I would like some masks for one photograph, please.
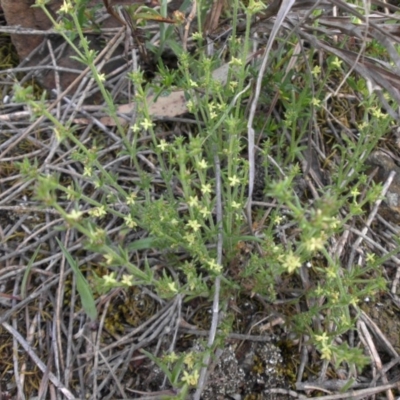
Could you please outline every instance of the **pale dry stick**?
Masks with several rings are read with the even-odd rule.
[[[371,336],[364,322],[360,320],[357,323],[357,330],[360,336],[360,339],[363,343],[365,347],[367,347],[369,353],[372,359],[373,364],[372,368],[374,372],[375,369],[381,374],[383,383],[387,385],[388,381],[386,375],[382,369],[382,362],[379,355],[377,350],[374,344]],[[394,400],[394,396],[391,390],[389,388],[386,392],[387,400]]]
[[[0,324],[8,320],[12,315],[35,299],[43,294],[48,292],[51,288],[57,284],[59,277],[57,276],[53,280],[43,285],[43,287],[35,292],[31,294],[21,301],[13,306],[10,310],[0,314]],[[46,265],[49,263],[59,262],[58,261],[61,257],[61,253],[56,254],[34,263],[32,267],[37,267],[41,265]],[[98,256],[95,254],[91,254],[80,261],[79,265],[81,265],[91,261]],[[81,243],[68,249],[69,253],[70,252],[81,249]],[[69,269],[65,274],[66,276],[73,272]],[[13,257],[21,253],[17,252],[11,256]],[[31,246],[37,246],[36,243]]]
[[[57,210],[48,208],[40,208],[32,206],[33,207],[29,206],[18,205],[16,206],[0,206],[0,210],[7,211],[11,211],[18,214],[26,213],[30,214],[37,213],[47,213],[55,215],[60,215],[60,214]]]
[[[177,315],[175,321],[175,325],[174,334],[169,347],[169,354],[173,354],[172,353],[175,349],[178,333],[181,321],[182,301],[182,295],[178,293]],[[166,379],[167,378],[165,375],[164,381],[162,387],[163,388],[165,387]]]
[[[397,295],[397,288],[400,278],[400,264],[397,264],[396,273],[391,286],[391,294],[396,297],[396,300],[399,301],[399,299]]]
[[[391,253],[390,258],[392,260],[398,265],[400,265],[400,259],[393,254],[397,254],[397,250],[396,252],[394,251],[390,252],[382,246],[366,235],[364,234],[360,231],[348,225],[344,226],[353,233],[360,237],[362,237],[365,241],[369,243],[384,254],[387,255]]]
[[[57,341],[56,345],[54,347],[55,354],[59,354],[61,361],[61,367],[63,371],[65,371],[64,356],[63,351],[63,347],[61,335],[61,316],[62,312],[64,295],[65,287],[65,272],[66,258],[63,252],[60,262],[59,276],[60,276],[57,290],[57,294],[55,308],[55,322],[54,320],[55,337]],[[64,244],[65,248],[68,248],[68,244],[71,232],[69,228],[65,233]],[[75,275],[73,275],[73,279],[75,279]]]
[[[390,342],[386,337],[379,327],[376,324],[363,310],[357,309],[357,311],[360,315],[360,319],[362,320],[364,324],[368,326],[369,328],[385,347],[387,352],[395,359],[399,359],[399,355],[398,353]]]
[[[299,390],[306,391],[315,390],[322,391],[327,393],[331,393],[333,391],[339,391],[343,390],[343,387],[350,383],[348,379],[330,379],[323,382],[312,382],[308,381],[300,384],[296,384],[296,389]],[[355,381],[347,389],[366,388],[370,385],[364,383],[359,383]]]
[[[399,364],[400,362],[400,357],[396,358],[391,361],[383,366],[382,370],[386,373],[395,366]],[[380,376],[378,373],[377,376],[371,381],[370,386],[373,387],[375,386],[377,381],[380,377]]]
[[[180,389],[178,390],[168,390],[153,392],[148,396],[140,397],[134,399],[138,400],[164,400],[167,398],[176,398],[178,397],[180,393]],[[138,394],[149,394],[146,392],[134,390],[127,388],[127,391]]]
[[[7,196],[0,201],[0,204],[9,204],[15,199],[16,195],[22,192],[28,187],[32,184],[33,180],[26,181],[20,180],[20,184],[17,188],[17,184],[13,186],[1,193],[0,194],[0,199],[2,196]],[[18,183],[18,180],[23,177],[19,173],[12,178],[16,179]]]
[[[265,335],[261,336],[259,335],[241,334],[235,333],[231,333],[226,336],[227,339],[232,339],[246,341],[260,342],[263,343],[267,342],[271,342],[271,337]],[[209,335],[209,331],[190,328],[181,327],[178,329],[182,332],[195,335],[198,336],[204,337]]]
[[[6,149],[0,154],[0,160],[2,160],[6,154],[16,146],[32,132],[36,128],[45,120],[45,116],[41,116],[32,124],[25,131],[20,137],[16,140]],[[90,70],[90,67],[87,67],[57,98],[47,109],[48,112],[52,110],[73,88],[78,83],[85,77]],[[94,61],[96,63],[107,53],[108,49],[107,47],[101,51]],[[122,34],[126,27],[120,29],[115,37],[111,39],[110,43],[115,43],[120,35]]]
[[[33,341],[36,339],[35,333],[37,329],[39,324],[38,323],[40,319],[40,312],[39,310],[33,318],[28,330],[26,340],[28,345],[31,346]],[[25,360],[21,367],[21,371],[22,375],[26,375],[26,360]],[[18,324],[16,320],[16,317],[14,315],[13,320],[13,325],[14,329],[18,330]],[[28,321],[28,315],[25,320]]]
[[[72,101],[65,97],[63,100],[64,101],[69,105],[74,107],[81,114],[87,118],[95,125],[114,140],[116,142],[120,142],[121,138],[116,135],[110,130],[102,123],[100,122],[98,118],[95,117],[90,113],[84,110],[83,107],[80,107]]]
[[[50,40],[47,40],[46,42],[49,52],[52,61],[53,67],[57,67],[57,64],[55,56],[53,51],[53,47]],[[57,93],[61,93],[60,76],[57,70],[54,70],[54,75],[56,90]],[[61,104],[59,102],[57,105],[56,116],[57,120],[60,120],[61,106],[60,108]]]
[[[268,41],[262,60],[259,72],[257,77],[255,93],[253,98],[251,104],[247,127],[248,129],[248,147],[249,169],[249,180],[248,197],[246,209],[248,224],[251,230],[252,224],[252,219],[251,210],[255,176],[255,134],[253,126],[257,106],[261,91],[261,88],[272,45],[281,26],[283,21],[296,0],[282,0],[279,10]]]
[[[19,111],[15,112],[7,114],[0,114],[0,122],[2,121],[3,123],[8,122],[15,122],[21,120],[25,120],[31,116],[31,112],[27,111]]]
[[[6,322],[1,322],[3,319],[3,317],[0,317],[0,322],[5,329],[12,335],[25,350],[32,360],[43,373],[46,373],[46,366],[40,359],[33,350],[23,337],[21,336],[19,332]],[[69,400],[75,400],[75,396],[68,390],[66,388],[61,382],[54,374],[50,372],[49,374],[49,378],[53,385],[59,389],[64,396]]]
[[[82,70],[75,69],[63,67],[54,67],[50,65],[41,66],[39,65],[34,67],[35,71],[46,70],[54,70],[58,72],[66,72],[76,74],[78,74],[82,72]],[[33,67],[15,67],[13,68],[12,68],[0,71],[0,74],[10,73],[31,72]]]
[[[83,335],[83,337],[90,347],[95,347],[95,359],[98,359],[98,354],[100,355],[108,369],[113,379],[113,382],[117,387],[120,392],[121,397],[122,399],[126,399],[127,397],[123,387],[120,381],[113,370],[113,369],[104,356],[103,353],[97,345],[93,346],[93,344],[90,339]],[[94,400],[98,397],[96,397],[97,387],[97,379],[98,377],[96,373],[98,364],[97,362],[97,366],[90,372],[94,375],[93,376],[95,384],[93,387],[93,394],[92,399]],[[96,341],[99,343],[99,340]],[[105,318],[105,314],[104,312],[104,316]],[[103,321],[104,323],[104,318]]]
[[[187,50],[187,45],[189,34],[189,32],[190,26],[192,22],[196,15],[197,9],[197,0],[193,0],[192,3],[192,7],[189,15],[187,18],[186,24],[184,30],[184,36],[182,42],[182,47],[184,52],[188,51]]]
[[[298,60],[297,56],[301,53],[301,48],[300,43],[297,43],[293,51],[293,54],[290,59],[285,69],[285,73],[283,77],[282,76],[282,81],[286,80],[287,77],[290,71],[295,67]],[[262,131],[264,131],[266,125],[268,120],[278,101],[280,96],[281,96],[281,92],[279,88],[277,88],[274,97],[273,97],[267,113],[265,116],[265,121]],[[258,146],[262,138],[262,137],[263,136],[259,135],[257,146]]]
[[[368,25],[366,25],[373,36],[373,38],[379,41],[383,45],[384,45],[390,56],[397,66],[400,60],[399,55],[392,44],[398,42],[398,38],[393,34],[387,30],[385,24],[379,24],[379,22],[383,20],[378,19],[378,23],[375,23],[373,19],[370,19],[370,16],[367,17],[363,14],[358,12],[356,9],[346,2],[341,0],[330,0],[330,2],[337,5],[339,9],[343,12],[347,12],[353,16],[359,18],[363,23],[368,22]],[[391,19],[396,19],[396,17],[391,17]],[[386,17],[384,20],[387,21]],[[373,33],[371,28],[373,28]]]
[[[60,379],[61,375],[61,369],[64,366],[60,366],[60,361],[63,365],[64,359],[60,360],[60,354],[58,350],[57,343],[58,338],[57,337],[57,322],[58,321],[53,318],[51,329],[51,343],[50,356],[53,356],[55,365],[56,375],[57,379]],[[47,370],[46,372],[48,376],[47,372],[51,372]],[[52,365],[50,364],[48,363],[48,365]]]
[[[337,239],[333,253],[336,259],[340,259],[341,256],[343,252],[345,246],[349,239],[350,235],[350,231],[347,229],[346,228],[340,237],[338,241]]]
[[[316,397],[305,397],[309,400],[311,399],[320,400],[333,400],[350,399],[354,400],[358,399],[363,400],[361,399],[366,399],[370,396],[392,389],[399,389],[399,383],[394,383],[392,384],[384,385],[373,388],[364,389],[356,390],[352,390],[345,393]],[[320,390],[320,388],[311,384],[305,384],[301,390],[307,391],[310,390]]]
[[[357,54],[355,61],[353,65],[351,65],[349,70],[343,78],[333,94],[329,95],[324,101],[329,99],[329,97],[333,96],[337,96],[337,95],[340,91],[343,85],[348,82],[348,79],[355,69],[357,64],[362,56],[363,56],[364,51],[368,42],[369,22],[369,12],[368,14],[366,9],[365,12],[365,31],[364,36],[361,41],[361,45],[360,49]],[[334,11],[338,9],[336,5],[333,9]],[[337,37],[335,37],[335,41],[337,41]]]
[[[172,305],[162,317],[162,321],[156,321],[156,323],[149,327],[149,329],[137,339],[138,343],[130,346],[128,350],[123,352],[124,355],[127,352],[133,353],[135,351],[143,348],[160,336],[161,332],[168,323],[170,319],[174,312],[176,305],[176,300],[175,298]],[[98,391],[101,391],[108,383],[111,377],[112,377],[110,371],[107,376],[103,379],[102,383],[98,387]],[[116,371],[124,361],[124,357],[121,355],[112,370]],[[106,349],[103,349],[104,354],[105,353]],[[108,349],[111,346],[107,346]]]
[[[97,331],[97,338],[94,347],[92,343],[93,351],[93,357],[94,359],[92,363],[88,358],[87,362],[90,364],[93,364],[92,372],[93,378],[93,393],[95,394],[97,391],[97,381],[98,361],[99,363],[98,355],[101,351],[100,348],[100,344],[102,337],[102,333],[109,306],[112,300],[111,296],[106,302],[100,319],[99,324]],[[86,341],[89,340],[84,336],[83,336]],[[110,370],[111,373],[111,367]]]
[[[196,391],[192,400],[200,400],[202,392],[206,383],[207,370],[210,360],[210,352],[214,342],[218,326],[220,313],[219,312],[219,302],[221,278],[219,274],[215,279],[214,288],[214,296],[212,308],[212,318],[208,342],[208,348],[202,362],[204,366],[201,370]],[[216,224],[218,228],[217,241],[217,264],[222,267],[223,237],[223,231],[222,227],[223,219],[222,194],[221,175],[221,166],[217,150],[214,153],[215,176],[216,188]]]
[[[35,231],[23,240],[23,241],[16,249],[16,251],[20,251],[22,254],[22,249],[25,244],[29,242],[41,233],[42,231],[49,230],[49,228],[61,222],[64,222],[64,219],[58,219],[53,221],[49,224],[47,224]],[[52,236],[53,236],[57,233],[55,232],[51,232]]]
[[[43,146],[43,148],[39,150],[34,150],[30,152],[27,152],[23,154],[12,157],[4,158],[1,162],[5,163],[10,161],[14,162],[25,159],[32,159],[37,156],[40,156],[46,149],[47,151],[47,146]],[[6,178],[0,179],[0,183],[2,182],[13,181],[17,180],[21,178],[21,174],[18,174],[14,175],[8,175]],[[36,144],[31,141],[34,146]]]
[[[96,65],[96,61],[94,62],[95,68],[96,66],[97,71],[101,71],[106,62],[110,59],[112,55],[120,44],[124,39],[124,35],[120,35],[115,42],[110,41],[103,50],[107,50],[106,51],[99,64],[100,65]],[[77,112],[81,109],[87,93],[89,92],[91,87],[96,83],[95,78],[91,77],[85,89],[77,103],[77,108],[73,111],[69,117],[69,122],[73,121]],[[74,101],[74,96],[72,100]],[[64,115],[65,117],[65,112]]]
[[[300,364],[298,368],[297,374],[296,385],[301,383],[302,378],[305,370],[305,368],[309,359],[309,356],[308,352],[307,347],[304,343],[304,339],[302,342],[302,344],[300,344],[301,348]]]
[[[24,361],[20,369],[20,363],[19,356],[20,352],[18,348],[18,342],[17,338],[13,335],[13,353],[14,379],[16,383],[18,392],[18,399],[25,400],[24,389],[25,376],[26,368],[26,361]],[[20,285],[19,284],[20,280],[20,276],[18,276],[15,281],[14,288],[14,295],[16,294]],[[16,330],[18,325],[15,316],[13,316],[12,321],[13,329]],[[13,302],[13,309],[15,306],[15,299]]]
[[[277,388],[271,388],[273,389],[268,389],[264,390],[265,395],[266,394],[268,393],[275,394],[280,394],[293,397],[296,398],[301,398],[304,396],[299,396],[297,392],[294,391],[289,389]],[[306,396],[303,397],[306,398]]]
[[[38,35],[45,36],[60,35],[60,32],[57,31],[53,29],[44,30],[40,30],[29,28],[22,27],[18,25],[11,25],[7,26],[0,26],[0,33],[16,34],[21,35]]]
[[[134,329],[129,333],[107,346],[102,349],[103,352],[109,351],[116,347],[121,347],[119,346],[125,345],[134,340],[134,336],[138,334],[146,328],[146,326],[151,324],[155,321],[158,321],[170,308],[174,306],[174,299],[168,303],[158,312],[138,327]],[[145,332],[153,331],[155,324],[149,327]]]
[[[127,73],[130,69],[131,65],[133,64],[133,60],[128,60],[118,68],[114,70],[108,75],[109,79],[107,79],[107,85],[112,87],[110,94],[114,101],[118,95],[126,89],[126,93],[128,94],[127,99],[127,103],[132,103],[132,95],[130,91],[131,82],[127,78]]]
[[[375,203],[373,208],[369,215],[369,216],[365,224],[365,226],[361,232],[365,236],[369,229],[371,224],[373,221],[376,215],[383,198],[386,194],[389,189],[392,182],[396,174],[396,171],[391,171],[382,189],[381,196]],[[362,236],[359,236],[353,245],[352,248],[347,267],[348,270],[351,270],[355,254],[363,240]]]
[[[71,378],[72,374],[73,366],[73,357],[72,353],[73,347],[73,334],[74,326],[76,322],[75,315],[75,309],[77,297],[76,290],[76,279],[72,281],[72,286],[71,295],[69,298],[69,322],[67,332],[66,357],[65,361],[64,374],[64,378],[65,386],[69,389],[69,382]],[[60,280],[65,281],[65,274],[60,276]]]
[[[43,375],[39,385],[37,397],[40,399],[46,399],[47,393],[48,390],[52,388],[54,389],[54,385],[49,385],[49,372],[51,371],[52,367],[53,354],[50,352],[47,363],[46,367],[46,371]],[[51,392],[50,397],[50,399],[55,399],[57,398],[55,394]]]

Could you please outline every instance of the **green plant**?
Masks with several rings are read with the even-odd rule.
[[[35,181],[36,196],[43,204],[56,210],[65,221],[64,229],[79,233],[83,238],[85,251],[103,256],[101,265],[111,272],[95,280],[98,294],[133,285],[148,286],[159,298],[168,299],[180,296],[187,302],[197,298],[213,299],[213,316],[207,351],[197,357],[188,370],[187,353],[160,358],[144,353],[162,369],[173,388],[181,390],[178,398],[185,398],[192,386],[202,388],[207,364],[216,346],[215,339],[220,311],[226,311],[230,295],[240,292],[250,295],[257,294],[272,302],[280,295],[278,281],[300,282],[300,297],[290,299],[293,303],[306,302],[308,311],[286,317],[291,329],[301,335],[307,335],[325,361],[362,368],[369,361],[360,350],[334,340],[353,329],[359,301],[386,288],[377,262],[368,262],[365,270],[354,264],[344,269],[331,244],[345,231],[348,222],[364,215],[366,207],[379,199],[381,186],[366,189],[365,161],[391,126],[391,119],[382,111],[379,99],[369,94],[363,81],[350,72],[337,55],[326,56],[325,66],[319,64],[310,52],[308,56],[296,50],[299,43],[297,35],[288,35],[270,59],[269,85],[258,104],[259,109],[268,108],[276,95],[275,113],[256,112],[253,123],[261,149],[259,163],[267,173],[261,188],[265,201],[274,203],[266,216],[262,205],[246,214],[249,177],[248,143],[246,137],[248,111],[244,105],[252,101],[252,82],[259,68],[247,64],[253,16],[265,6],[252,0],[246,8],[236,0],[232,5],[232,31],[237,32],[238,16],[243,9],[246,16],[246,29],[242,38],[233,37],[227,42],[229,56],[221,48],[212,57],[200,50],[192,54],[181,51],[171,29],[163,26],[161,45],[153,49],[159,61],[164,46],[171,46],[179,56],[179,68],[172,72],[161,66],[160,85],[146,81],[141,71],[132,72],[129,77],[136,90],[137,114],[135,123],[129,128],[133,133],[131,141],[118,119],[116,107],[94,62],[96,55],[89,47],[82,29],[84,13],[79,12],[85,3],[65,1],[61,12],[75,28],[79,43],[77,47],[65,30],[65,23],[53,21],[58,30],[75,50],[79,60],[89,68],[100,89],[124,145],[117,156],[128,158],[127,164],[139,174],[135,184],[124,184],[115,172],[110,172],[102,163],[102,148],[94,142],[89,147],[77,140],[73,124],[64,126],[47,110],[44,99],[36,100],[28,90],[15,86],[15,98],[29,105],[37,116],[44,116],[53,124],[60,145],[67,142],[76,146],[71,157],[79,166],[80,186],[57,173],[51,174],[25,160],[19,164],[21,175]],[[194,124],[184,134],[166,137],[160,133],[161,125],[153,120],[147,99],[151,90],[158,90],[154,97],[179,89],[184,91]],[[361,98],[353,124],[358,129],[358,137],[332,114],[330,104],[340,110],[340,101],[329,87],[336,82]],[[311,162],[307,158],[316,157],[316,141],[326,139],[325,155],[319,153],[330,179],[320,176],[320,188],[304,187]],[[87,313],[94,319],[94,298],[71,254],[58,242],[81,284],[80,295],[86,293]],[[135,261],[134,253],[155,248],[168,262],[168,267],[159,273],[145,258],[141,263]],[[243,245],[258,245],[257,251],[244,259],[239,272],[235,275],[229,268],[240,255]],[[116,219],[120,242],[112,240],[104,227],[110,218]],[[325,119],[335,122],[337,130],[320,129],[318,122]],[[123,239],[132,232],[142,232],[146,238],[130,242]],[[221,65],[226,67],[225,77],[216,77],[215,72]],[[143,154],[150,154],[146,168],[138,161]],[[123,267],[128,273],[119,278],[118,273]],[[374,277],[373,282],[364,278],[367,273]],[[196,38],[201,42],[201,23]],[[205,16],[200,7],[199,22]],[[292,229],[282,229],[282,221]],[[44,1],[38,3],[45,11]],[[94,200],[91,195],[100,193]]]

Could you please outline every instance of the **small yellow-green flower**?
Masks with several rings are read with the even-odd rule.
[[[126,224],[129,228],[134,228],[138,225],[137,224],[133,219],[131,215],[127,215],[124,219],[124,220]]]
[[[189,85],[191,88],[195,88],[198,87],[198,84],[194,81],[191,79],[189,81]]]
[[[106,79],[106,75],[103,73],[99,74],[98,73],[98,78],[100,82],[104,82]]]
[[[313,98],[311,104],[312,102],[312,105],[316,107],[320,107],[321,105],[321,100],[317,99],[318,98]]]
[[[329,266],[331,267],[326,268],[326,276],[331,279],[334,279],[337,275],[337,271],[335,267],[333,266]]]
[[[333,61],[331,62],[331,66],[335,67],[339,69],[341,67],[342,61],[341,59],[340,61],[338,57],[335,57]]]
[[[106,210],[104,205],[101,205],[103,206],[93,208],[89,211],[90,215],[94,216],[95,217],[101,217],[105,215],[106,215]]]
[[[301,262],[300,258],[291,251],[283,257],[283,265],[288,271],[290,273],[301,267]]]
[[[197,207],[198,205],[198,197],[196,196],[190,196],[188,201],[188,205],[191,207]]]
[[[137,199],[137,194],[135,192],[131,192],[126,198],[126,204],[129,205],[134,205],[135,203],[136,197]]]
[[[207,218],[211,213],[209,209],[207,207],[203,207],[199,209],[200,214],[204,217],[202,218]]]
[[[315,335],[315,339],[317,342],[321,342],[322,345],[326,345],[330,340],[330,339],[326,332],[324,332],[320,335]]]
[[[218,104],[217,105],[217,109],[221,111],[224,111],[225,110],[227,106],[226,103],[222,102]]]
[[[211,111],[210,114],[210,119],[215,119],[216,118],[218,114],[214,111]]]
[[[176,286],[176,282],[171,282],[167,284],[168,288],[170,291],[170,292],[174,293],[178,293],[178,290]]]
[[[145,120],[144,118],[144,122],[143,120],[140,125],[146,130],[147,130],[153,127],[153,124],[151,120],[146,118]]]
[[[170,354],[164,356],[163,359],[165,362],[169,362],[173,363],[179,359],[179,357],[176,353],[172,351]]]
[[[66,0],[64,0],[64,2],[62,6],[60,7],[59,12],[59,13],[63,13],[68,14],[72,12],[73,10],[73,6],[70,1]]]
[[[233,187],[239,184],[240,184],[240,179],[235,175],[231,177],[228,177],[229,183],[231,187]]]
[[[236,81],[233,81],[229,82],[230,89],[233,91],[237,88],[238,84],[238,82]]]
[[[196,40],[201,40],[203,39],[203,35],[199,32],[196,32],[192,34],[192,36],[193,40],[198,41]]]
[[[92,167],[88,166],[85,166],[84,169],[83,175],[85,176],[89,176],[89,178],[92,174]]]
[[[365,122],[365,121],[357,125],[358,130],[362,131],[363,130],[369,126],[367,122]]]
[[[208,167],[207,161],[203,159],[197,163],[197,166],[201,169],[207,169]]]
[[[184,363],[187,365],[189,369],[193,369],[195,361],[195,357],[193,353],[194,352],[190,352],[186,354],[184,358]]]
[[[203,194],[208,194],[212,193],[212,188],[210,184],[204,184],[201,186],[201,190]]]
[[[218,264],[215,260],[212,260],[207,262],[208,265],[211,270],[216,272],[219,273],[222,271],[222,266]]]
[[[186,104],[187,108],[189,112],[193,112],[194,110],[194,102],[190,99]]]
[[[76,210],[72,210],[67,216],[67,218],[68,220],[77,221],[80,219],[83,213],[80,211]]]
[[[131,287],[133,284],[134,279],[132,275],[130,275],[124,274],[122,278],[121,283],[125,286]]]
[[[368,262],[373,263],[375,260],[375,254],[373,253],[367,253],[366,260]]]
[[[111,274],[103,276],[104,284],[111,285],[115,285],[117,282],[115,278],[115,273],[111,273]]]
[[[195,241],[195,237],[192,233],[190,234],[186,234],[184,237],[184,238],[191,246]]]
[[[232,57],[230,62],[228,63],[231,65],[237,66],[241,66],[243,64],[241,59],[233,57]]]
[[[312,252],[320,250],[324,248],[325,239],[322,237],[313,237],[306,241],[305,245],[306,249],[310,252]]]
[[[193,229],[194,232],[196,232],[200,229],[201,225],[202,224],[199,224],[197,220],[189,220],[187,224],[187,226],[188,226]]]
[[[104,255],[105,261],[105,262],[107,265],[111,265],[113,263],[114,257],[110,254],[106,254]]]
[[[163,139],[161,139],[160,142],[161,143],[157,145],[157,148],[160,148],[161,151],[165,151],[168,146],[168,143]]]
[[[381,109],[375,107],[371,109],[371,112],[373,116],[379,119],[384,119],[388,117],[388,114],[382,113]]]
[[[357,187],[353,187],[353,188],[350,193],[351,193],[351,194],[354,198],[360,195],[360,193]]]
[[[197,370],[191,373],[190,375],[187,371],[183,371],[182,383],[183,382],[184,382],[191,386],[196,386],[199,378],[199,374]]]
[[[136,122],[131,128],[134,133],[138,133],[140,131],[140,127]]]
[[[317,77],[321,72],[321,67],[318,65],[314,66],[314,67],[312,71],[312,75],[315,77]]]
[[[232,201],[231,206],[233,209],[240,209],[242,207],[241,204],[235,201]]]

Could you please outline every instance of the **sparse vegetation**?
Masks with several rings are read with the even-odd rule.
[[[195,20],[183,12],[168,17],[166,0],[158,11],[144,7],[126,8],[122,16],[131,22],[125,33],[137,35],[151,61],[138,66],[136,55],[118,77],[103,72],[99,53],[90,47],[86,31],[97,28],[96,13],[86,14],[87,0],[65,0],[56,20],[46,9],[46,0],[35,1],[52,20],[56,30],[75,51],[77,59],[87,68],[88,90],[82,86],[56,101],[45,92],[40,96],[24,83],[6,87],[13,100],[3,108],[8,116],[25,106],[32,120],[19,123],[4,119],[0,139],[0,210],[1,214],[0,276],[6,301],[0,321],[4,344],[0,364],[0,390],[22,398],[46,394],[44,377],[36,370],[56,362],[49,380],[67,398],[142,398],[151,391],[160,398],[200,399],[228,342],[241,348],[240,340],[268,340],[269,334],[297,354],[282,369],[284,387],[262,385],[237,389],[244,400],[281,394],[287,396],[307,390],[307,383],[319,379],[314,389],[347,391],[361,387],[367,399],[369,379],[388,391],[396,387],[381,365],[398,357],[396,350],[381,350],[389,358],[378,362],[369,343],[363,301],[377,302],[390,292],[396,301],[397,241],[396,209],[386,195],[396,191],[392,174],[387,180],[371,179],[370,154],[384,148],[396,158],[398,147],[392,136],[398,125],[399,39],[391,33],[398,24],[399,9],[388,4],[374,5],[358,1],[286,2],[279,8],[253,0],[245,4],[236,0],[224,5],[219,15],[214,7],[210,13],[220,21],[218,33],[208,31],[211,1],[197,0]],[[84,103],[94,86],[104,101],[96,108]],[[266,361],[254,356],[252,373],[262,375]],[[11,348],[30,350],[41,357],[21,359]],[[145,26],[156,19],[175,23],[157,25],[160,35]],[[181,114],[162,107],[177,100]],[[338,387],[323,387],[328,375]],[[176,60],[174,67],[168,67],[165,57]],[[370,370],[377,362],[380,378]],[[122,112],[125,103],[131,104],[129,113]],[[379,216],[387,207],[390,217]]]

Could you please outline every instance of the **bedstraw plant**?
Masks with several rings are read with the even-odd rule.
[[[52,124],[59,147],[73,148],[68,157],[76,165],[74,173],[59,171],[24,160],[19,165],[21,175],[34,186],[36,199],[45,207],[56,210],[64,220],[64,225],[57,228],[81,237],[85,251],[98,255],[99,265],[109,271],[90,281],[92,301],[116,288],[145,287],[164,300],[181,296],[183,303],[202,298],[214,302],[216,315],[229,314],[228,299],[239,295],[258,296],[271,303],[283,295],[279,284],[284,280],[299,289],[290,302],[306,304],[308,309],[296,315],[286,315],[287,328],[314,345],[323,360],[338,365],[345,363],[352,368],[365,366],[368,359],[361,349],[349,347],[345,334],[355,329],[359,301],[386,288],[379,271],[380,258],[370,259],[363,268],[355,264],[348,268],[342,265],[337,240],[354,218],[362,218],[369,206],[379,199],[382,187],[367,182],[365,161],[391,126],[391,119],[385,114],[379,114],[380,102],[364,88],[358,94],[364,103],[359,105],[355,131],[338,126],[337,131],[323,130],[319,123],[328,113],[329,105],[336,100],[326,87],[344,78],[349,69],[336,57],[326,56],[323,66],[307,48],[298,53],[299,38],[295,35],[282,34],[278,39],[279,46],[272,51],[254,125],[257,134],[256,173],[261,176],[261,198],[251,208],[252,223],[249,227],[248,201],[249,163],[247,156],[247,118],[259,66],[256,56],[251,58],[253,16],[265,5],[251,0],[247,6],[235,0],[230,8],[233,33],[238,31],[239,16],[244,12],[245,34],[226,39],[225,46],[208,53],[201,26],[206,2],[198,1],[198,32],[193,33],[194,51],[184,52],[177,38],[171,47],[177,52],[178,66],[173,72],[161,65],[162,75],[148,82],[140,68],[131,72],[129,78],[135,90],[136,118],[128,128],[121,124],[104,76],[95,61],[98,54],[89,48],[82,27],[84,1],[64,0],[58,19],[53,21],[55,28],[75,50],[77,59],[90,68],[90,76],[101,89],[107,112],[114,120],[121,139],[121,147],[116,154],[127,167],[135,171],[135,179],[123,180],[102,158],[103,145],[94,138],[87,144],[76,139],[77,124],[62,125],[46,107],[46,99],[36,99],[28,89],[15,86],[15,99],[28,105],[36,118],[44,117]],[[172,349],[162,356],[148,356],[162,368],[179,398],[184,398],[191,388],[200,387],[204,357],[197,354],[189,366],[188,358],[191,353]],[[183,89],[192,122],[179,134],[163,135],[166,124],[154,118],[147,100],[149,95],[162,96]],[[312,193],[308,181],[307,157],[323,158],[324,176],[320,176],[321,186]],[[150,248],[169,265],[161,272],[145,257]],[[119,241],[111,239],[106,224],[112,219],[118,221]],[[325,155],[314,153],[316,137],[326,139]],[[213,353],[217,344],[224,343],[210,338],[206,352]],[[242,259],[237,274],[231,271],[233,260]],[[268,112],[276,94],[279,99],[274,111]],[[36,1],[51,19],[44,1]],[[362,79],[352,74],[349,78],[351,84]],[[242,248],[251,248],[251,254],[242,254]],[[214,72],[224,70],[222,78]],[[70,251],[68,257],[80,257]]]

